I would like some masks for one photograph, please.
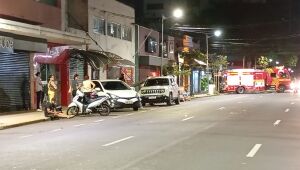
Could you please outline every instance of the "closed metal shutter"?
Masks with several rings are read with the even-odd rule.
[[[69,64],[70,63],[69,67],[70,71],[69,77],[70,81],[70,84],[74,78],[74,74],[76,74],[76,72],[79,76],[79,81],[83,81],[84,75],[84,61],[83,57],[79,56],[75,57],[77,58],[73,57],[72,58],[71,56]]]
[[[8,54],[4,53],[0,53],[0,112],[5,112],[22,110],[26,109],[26,110],[30,108],[30,84],[29,71],[30,73],[29,64],[29,53],[20,53]]]

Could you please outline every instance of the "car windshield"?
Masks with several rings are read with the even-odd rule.
[[[124,83],[117,81],[104,81],[106,82],[101,82],[104,88],[104,89],[109,90],[129,90],[131,89],[124,84]]]
[[[169,85],[169,82],[167,78],[161,78],[157,79],[149,79],[146,81],[144,86],[156,86]]]

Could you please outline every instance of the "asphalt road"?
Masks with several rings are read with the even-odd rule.
[[[178,106],[148,106],[137,112],[126,110],[114,112],[109,116],[103,117],[95,115],[50,121],[10,129],[0,130],[0,170],[18,169],[25,170],[38,170],[42,169],[51,170],[157,170],[300,170],[300,114],[299,110],[300,104],[300,95],[270,93],[267,94],[224,95],[197,99],[182,103]]]

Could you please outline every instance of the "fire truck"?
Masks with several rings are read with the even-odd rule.
[[[291,76],[289,70],[283,66],[276,66],[278,67],[274,67],[265,69],[265,70],[268,74],[268,76],[266,80],[266,88],[269,89],[274,89],[278,92],[279,92],[283,93],[285,90],[290,89],[291,80]]]
[[[266,90],[265,81],[267,74],[268,73],[262,70],[254,69],[231,69],[233,70],[228,70],[224,72],[223,76],[225,81],[225,87],[224,91],[231,92],[235,92],[239,94],[243,94],[247,91],[262,91]]]
[[[225,83],[223,91],[231,92],[235,92],[239,94],[242,94],[246,92],[251,92],[264,91],[272,88],[278,92],[283,92],[286,90],[290,88],[291,78],[291,77],[287,68],[282,67],[275,67],[271,68],[268,68],[264,70],[254,69],[238,69],[226,70],[223,74],[224,83]]]

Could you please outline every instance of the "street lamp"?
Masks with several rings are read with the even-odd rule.
[[[215,34],[210,36],[208,34],[204,34],[206,35],[206,64],[207,72],[209,67],[208,62],[208,53],[209,55],[208,50],[208,39],[215,36],[216,37],[218,37],[222,35],[222,31],[221,30],[217,30],[213,33]]]
[[[173,12],[173,15],[170,17],[165,17],[163,14],[162,17],[161,22],[162,20],[161,27],[162,28],[161,35],[161,48],[162,46],[161,51],[161,75],[162,77],[163,69],[163,62],[164,52],[163,48],[164,44],[163,45],[164,39],[164,20],[174,17],[175,18],[181,18],[183,16],[183,12],[182,9],[177,8],[177,10],[176,8]]]

